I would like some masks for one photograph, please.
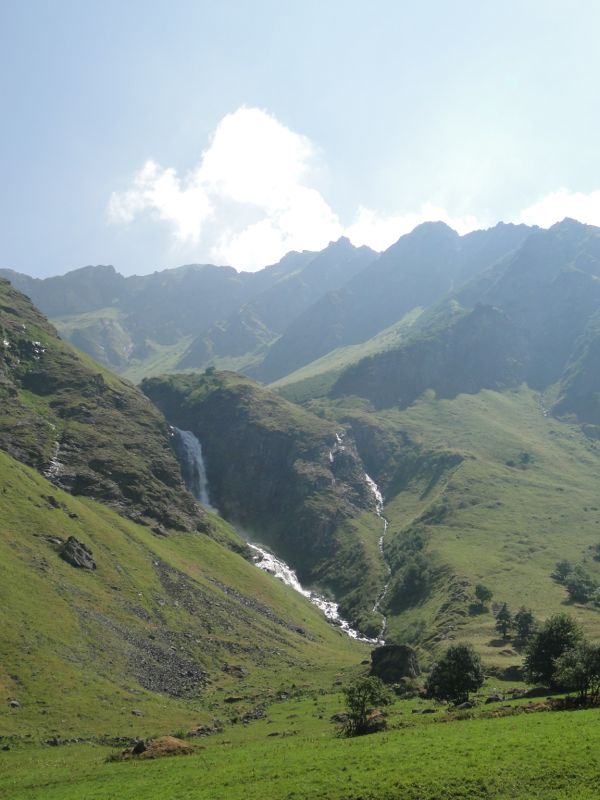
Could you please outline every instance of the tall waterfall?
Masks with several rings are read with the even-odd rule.
[[[184,481],[188,489],[193,495],[205,507],[212,508],[209,497],[207,476],[200,442],[191,431],[186,431],[173,427],[176,451],[178,456]]]

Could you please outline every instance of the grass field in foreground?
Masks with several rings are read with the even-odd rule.
[[[474,798],[566,800],[597,798],[600,769],[600,712],[596,709],[572,712],[542,712],[498,718],[476,718],[444,723],[436,720],[442,712],[426,716],[411,714],[415,701],[395,703],[393,717],[394,730],[350,740],[338,738],[328,716],[340,696],[279,703],[271,708],[268,719],[245,726],[228,726],[222,734],[201,741],[203,748],[193,755],[150,762],[105,763],[108,748],[86,745],[53,748],[27,747],[0,753],[0,796],[18,800],[115,800],[177,798],[181,800],[264,800],[286,798],[297,800],[447,800]]]

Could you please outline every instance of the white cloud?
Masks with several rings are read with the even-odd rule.
[[[257,268],[276,261],[291,249],[321,249],[343,232],[338,218],[318,191],[305,184],[318,153],[307,138],[288,129],[269,114],[259,109],[243,107],[223,118],[217,127],[209,147],[203,152],[199,163],[185,179],[179,178],[173,169],[166,169],[149,160],[136,175],[129,190],[112,194],[108,209],[111,222],[129,224],[140,214],[149,212],[172,224],[177,243],[188,247],[197,244],[201,238],[213,239],[208,245],[212,258],[246,269]],[[206,229],[210,220],[212,231]]]
[[[150,160],[135,174],[128,190],[113,193],[108,204],[109,220],[115,223],[130,224],[140,215],[148,214],[171,225],[174,245],[180,257],[196,257],[199,250],[218,263],[226,263],[242,269],[256,269],[277,261],[290,250],[318,250],[345,234],[356,245],[366,244],[378,251],[386,249],[401,236],[425,221],[442,221],[462,234],[486,225],[474,216],[455,217],[442,207],[426,202],[415,212],[386,215],[361,206],[350,225],[344,226],[318,190],[310,185],[313,171],[318,162],[318,151],[308,138],[289,129],[264,110],[244,107],[223,117],[195,167],[183,178],[172,168],[165,168]],[[562,188],[550,194],[518,214],[516,221],[548,227],[566,216],[600,226],[600,191],[583,194]]]
[[[482,223],[473,216],[454,218],[443,208],[430,203],[422,204],[418,212],[386,216],[382,216],[375,211],[364,207],[359,208],[354,221],[346,230],[346,234],[355,245],[366,244],[376,250],[384,250],[397,241],[399,237],[411,231],[419,224],[429,221],[443,221],[461,235],[482,227]]]
[[[600,226],[600,190],[589,193],[571,192],[564,187],[547,195],[539,201],[519,213],[518,220],[529,225],[538,225],[543,228],[547,228],[567,217],[575,219],[583,223]]]

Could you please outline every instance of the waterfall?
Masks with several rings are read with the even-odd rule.
[[[351,638],[373,644],[378,641],[363,636],[360,632],[352,628],[348,622],[340,617],[338,604],[304,588],[298,579],[294,570],[282,560],[261,546],[249,543],[249,547],[254,551],[254,561],[257,567],[269,573],[308,599],[313,604],[318,607],[327,619],[338,627]]]
[[[387,617],[382,612],[380,607],[387,594],[389,587],[391,575],[391,568],[385,557],[384,546],[385,536],[388,529],[388,521],[383,514],[383,497],[379,488],[373,479],[365,472],[365,480],[374,497],[376,514],[383,521],[383,531],[378,540],[379,551],[386,567],[388,577],[381,591],[377,597],[373,607],[373,612],[382,614],[382,625],[378,639],[380,642],[385,643],[384,637],[387,629]]]
[[[200,442],[192,432],[183,430],[173,427],[172,429],[175,440],[175,448],[181,467],[182,475],[187,488],[200,503],[207,508],[212,509],[209,496],[207,476]]]

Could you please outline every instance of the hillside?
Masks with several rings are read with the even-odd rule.
[[[225,517],[254,541],[271,546],[296,569],[302,582],[333,593],[344,615],[372,637],[381,627],[380,615],[371,612],[384,577],[384,567],[376,546],[382,525],[375,513],[375,500],[352,440],[342,426],[328,423],[246,378],[230,373],[208,371],[202,376],[190,375],[146,379],[141,387],[175,427],[192,431],[202,443],[211,501]]]
[[[162,538],[95,501],[66,494],[28,467],[0,452],[0,689],[3,697],[19,702],[15,709],[5,700],[0,706],[0,736],[67,740],[77,738],[112,739],[161,731],[190,731],[219,717],[243,716],[291,686],[302,673],[312,681],[330,681],[334,673],[358,661],[365,648],[331,626],[310,602],[206,536],[186,533]],[[59,556],[62,543],[72,535],[91,549],[96,569],[77,569]],[[211,523],[226,538],[231,536],[224,521],[211,514]],[[222,704],[229,695],[237,697],[235,704]]]
[[[25,296],[13,289],[8,282],[0,281],[0,393],[2,400],[0,419],[0,448],[49,477],[54,484],[73,493],[99,499],[131,518],[164,533],[168,530],[210,530],[201,508],[184,488],[178,464],[171,447],[169,430],[163,418],[136,387],[109,373],[65,343]]]

